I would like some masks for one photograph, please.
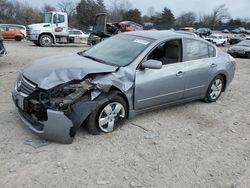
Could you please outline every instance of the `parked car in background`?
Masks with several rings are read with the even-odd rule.
[[[2,26],[6,26],[10,27],[8,26],[12,27],[19,28],[22,33],[23,33],[24,37],[28,36],[27,35],[27,30],[25,26],[24,25],[10,24],[0,24],[0,28]]]
[[[238,34],[233,37],[229,39],[229,44],[231,45],[236,44],[244,40],[249,39],[250,39],[250,37],[248,37],[244,34]]]
[[[208,42],[198,38],[170,31],[137,31],[133,32],[123,33],[113,36],[94,46],[86,51],[73,54],[53,57],[37,61],[23,69],[17,79],[12,95],[20,120],[24,122],[31,131],[43,138],[64,143],[71,143],[79,127],[83,124],[91,134],[110,133],[119,127],[121,120],[133,117],[138,114],[175,104],[201,99],[209,103],[216,101],[229,85],[233,79],[235,71],[235,63],[233,58]]]
[[[246,30],[246,34],[250,34],[250,30]]]
[[[224,33],[228,33],[231,32],[227,29],[225,29],[221,32]]]
[[[20,30],[20,29],[15,27],[9,26],[0,26],[0,31],[4,39],[13,39],[17,41],[20,41],[24,39],[24,35]]]
[[[231,55],[235,57],[245,57],[250,58],[250,40],[246,40],[242,41],[237,44],[230,47],[227,52]]]
[[[238,28],[241,32],[242,33],[246,33],[246,29],[244,27],[240,27]]]
[[[193,27],[183,27],[178,30],[189,32],[194,32],[195,31]]]
[[[107,23],[107,15],[104,13],[100,14],[98,14],[96,15],[95,24],[93,28],[93,30],[88,39],[88,45],[94,45],[105,39],[122,32],[129,32],[134,31],[143,30],[143,26],[137,23],[130,21],[125,21],[114,23]]]
[[[201,37],[204,36],[205,37],[211,35],[212,33],[211,29],[207,28],[200,28],[196,30],[195,33]]]
[[[68,31],[69,33],[69,40],[71,43],[78,42],[87,42],[87,38],[89,37],[89,34],[87,34],[80,30],[76,29],[73,29]]]
[[[231,33],[236,34],[240,34],[242,32],[238,29],[233,29],[231,32]]]
[[[228,39],[225,37],[221,35],[217,34],[214,34],[210,35],[204,38],[206,40],[218,46],[220,45],[223,46],[226,44]]]

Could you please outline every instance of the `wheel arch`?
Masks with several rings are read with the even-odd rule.
[[[217,75],[223,76],[222,77],[224,82],[224,86],[222,90],[224,92],[226,90],[227,82],[227,76],[223,73],[221,73]]]
[[[112,92],[116,92],[117,94],[118,95],[122,97],[125,101],[127,106],[126,105],[127,108],[128,113],[129,111],[131,106],[127,97],[126,94],[125,94],[118,88],[114,86],[111,86],[110,90],[111,94]]]

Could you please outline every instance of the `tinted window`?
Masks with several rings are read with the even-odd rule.
[[[181,40],[177,39],[178,40],[173,40],[162,43],[148,55],[147,59],[149,60],[150,59],[161,61],[163,65],[168,64],[179,62],[181,62],[182,56],[182,44]]]
[[[186,52],[185,56],[186,61],[195,60],[204,58],[208,58],[209,56],[208,45],[206,43],[199,41],[190,39],[186,39],[185,42],[185,46]]]
[[[74,31],[74,34],[79,35],[81,35],[81,32],[79,31]]]

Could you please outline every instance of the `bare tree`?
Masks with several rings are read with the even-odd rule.
[[[56,9],[56,8],[50,5],[46,4],[45,3],[41,9],[41,10],[43,13],[53,11],[57,10]]]
[[[228,13],[228,9],[225,4],[222,4],[220,5],[214,9],[214,10],[211,15],[211,25],[214,26],[221,22],[225,21],[229,19],[230,19],[230,14]]]
[[[150,6],[147,11],[147,16],[151,17],[155,15],[155,10],[153,6]]]
[[[112,2],[111,0],[111,5],[108,7],[109,11],[108,9],[109,17],[109,21],[119,21],[123,19],[124,15],[124,13],[131,9],[132,7],[131,3],[129,1],[125,0],[113,0]]]
[[[193,25],[197,20],[197,15],[193,12],[188,12],[186,13],[182,13],[176,20],[177,24],[182,25]]]
[[[68,15],[68,19],[70,24],[75,25],[76,23],[76,9],[77,5],[75,1],[67,0],[62,0],[61,2],[57,4],[58,10],[64,12],[66,12]]]

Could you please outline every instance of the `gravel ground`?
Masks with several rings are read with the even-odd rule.
[[[80,51],[87,47],[83,45],[67,45],[48,48],[35,47],[32,43],[8,41],[4,43],[8,51],[8,56],[0,59],[0,150],[0,188],[8,187],[13,188],[20,187],[35,188],[50,187],[66,188],[83,187],[102,187],[106,188],[135,187],[154,187],[161,188],[166,187],[191,188],[220,188],[248,188],[250,184],[250,74],[250,59],[237,59],[237,69],[234,81],[227,90],[216,103],[208,104],[199,101],[155,111],[141,115],[125,123],[121,128],[111,134],[95,136],[89,135],[83,127],[79,130],[73,143],[69,145],[54,143],[36,149],[23,143],[36,137],[22,124],[16,115],[10,92],[13,88],[18,72],[26,65],[37,59],[42,57]]]

